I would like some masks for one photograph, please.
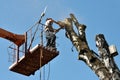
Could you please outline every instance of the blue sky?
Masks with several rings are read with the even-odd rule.
[[[70,13],[74,13],[80,23],[87,25],[86,34],[87,40],[90,47],[92,49],[97,52],[97,49],[95,45],[95,35],[101,33],[105,35],[107,42],[108,40],[109,45],[114,44],[116,45],[118,52],[120,52],[120,40],[119,36],[120,24],[120,0],[72,0],[68,1],[64,0],[1,0],[0,3],[0,27],[7,30],[15,33],[22,34],[26,31],[35,23],[39,20],[41,12],[42,12],[47,5],[47,9],[46,14],[43,20],[42,19],[42,23],[44,23],[46,18],[50,17],[56,20],[63,20],[68,17]],[[71,43],[65,36],[64,32],[66,31],[62,30],[57,34],[57,47],[60,52],[60,55],[50,62],[50,76],[49,80],[95,80],[99,80],[97,76],[94,73],[83,61],[79,61],[77,55],[78,57],[78,54],[75,48],[73,48],[74,52],[71,51],[72,44]],[[8,58],[9,58],[7,50],[7,48],[12,43],[4,39],[0,38],[0,62],[1,66],[0,71],[0,80],[40,80],[40,71],[37,71],[34,76],[30,75],[32,76],[27,77],[23,75],[9,71],[9,66],[13,63],[8,62]],[[115,61],[120,69],[120,55],[119,55],[115,57]],[[48,63],[45,67],[46,73],[45,77],[47,78],[49,66]],[[55,27],[59,27],[57,26],[55,25]]]

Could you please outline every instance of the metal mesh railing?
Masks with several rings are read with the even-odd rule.
[[[27,32],[26,30],[26,42],[19,47],[19,59],[23,56],[24,56],[26,52],[24,51],[26,51],[25,48],[25,46],[27,50],[32,49],[35,45],[40,44],[44,45],[43,42],[44,42],[43,35],[43,28],[44,24],[38,23],[35,24],[35,25],[31,27]],[[9,46],[8,49],[8,53],[9,57],[8,61],[13,62],[13,64],[16,60],[17,50],[17,46],[14,44],[13,44]]]

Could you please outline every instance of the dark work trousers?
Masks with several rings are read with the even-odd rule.
[[[45,32],[46,36],[46,38],[47,44],[46,42],[46,47],[50,47],[55,48],[56,46],[56,36],[53,32],[47,31]]]

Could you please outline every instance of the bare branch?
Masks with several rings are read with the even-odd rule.
[[[86,36],[85,32],[86,26],[82,24],[80,24],[73,14],[70,14],[70,18],[67,18],[61,23],[64,27],[66,31],[66,35],[68,39],[69,38],[74,46],[75,46],[79,54],[79,60],[81,60],[85,62],[95,73],[99,78],[101,80],[120,80],[120,73],[119,69],[115,63],[113,57],[110,52],[114,53],[118,53],[114,49],[110,50],[110,48],[103,34],[100,34],[96,36],[96,46],[98,47],[99,55],[89,48],[86,38]],[[73,28],[73,23],[74,23],[78,31],[78,33],[75,32]]]

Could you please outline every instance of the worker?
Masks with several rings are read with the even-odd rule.
[[[61,29],[63,28],[61,27],[57,29],[54,29],[52,25],[53,25],[53,22],[57,24],[59,24],[59,23],[55,21],[51,18],[47,18],[46,21],[45,25],[45,29],[46,41],[47,41],[46,46],[47,47],[51,49],[56,50],[56,35],[55,35],[58,31],[59,33],[60,28]]]

